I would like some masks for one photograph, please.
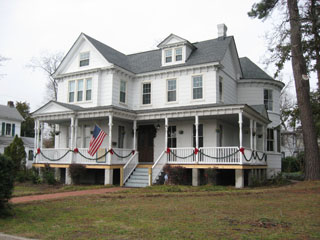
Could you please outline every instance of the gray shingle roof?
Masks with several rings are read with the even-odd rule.
[[[14,137],[0,137],[0,146],[1,146],[5,147],[10,145],[14,139]],[[23,142],[25,147],[33,148],[34,146],[34,138],[26,137],[21,137],[21,138]]]
[[[0,119],[4,119],[20,121],[24,121],[23,117],[20,114],[17,109],[13,107],[9,107],[5,105],[0,105]]]
[[[268,116],[267,109],[266,111],[265,105],[261,104],[263,105],[250,105],[251,109],[252,108],[266,118],[269,119]]]
[[[239,58],[243,74],[242,80],[243,79],[258,79],[275,80],[271,77],[264,71],[260,68],[248,58],[247,57]]]
[[[84,34],[86,37],[105,58],[108,61],[116,65],[134,73],[142,73],[160,70],[164,69],[175,68],[180,65],[176,65],[164,67],[161,66],[161,49],[143,52],[134,54],[126,55]],[[233,37],[231,36],[224,39],[215,39],[194,43],[193,44],[196,48],[184,64],[181,64],[181,66],[189,66],[208,63],[213,62],[221,61],[222,60],[229,45]]]

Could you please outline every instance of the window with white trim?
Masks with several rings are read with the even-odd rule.
[[[267,110],[268,110],[272,111],[273,109],[273,94],[272,90],[268,89],[264,89],[264,104]]]
[[[267,151],[274,151],[274,130],[272,128],[268,128],[267,131]]]
[[[126,103],[126,81],[121,80],[120,83],[120,102],[122,103]]]
[[[169,63],[172,62],[172,49],[167,49],[169,50],[165,50],[165,63]]]
[[[176,79],[168,79],[167,82],[167,101],[170,102],[175,102],[176,100]]]
[[[90,65],[89,64],[90,56],[90,52],[82,52],[84,53],[80,53],[79,62],[79,66],[81,67]]]
[[[124,146],[124,141],[125,131],[125,127],[123,126],[118,126],[118,148],[123,148]]]
[[[198,76],[194,76],[192,77],[193,91],[193,99],[202,99],[203,97],[203,87],[202,76],[200,75]]]
[[[182,47],[178,47],[180,48],[175,48],[175,61],[181,61],[182,59]]]
[[[143,83],[142,90],[143,91],[142,94],[142,104],[151,104],[151,83]]]
[[[73,80],[74,81],[69,81],[69,88],[68,86],[69,92],[69,102],[74,102],[75,98],[74,100],[75,92],[75,81]]]
[[[83,80],[78,80],[77,83],[77,100],[78,102],[83,100]]]
[[[90,78],[88,79],[86,79],[86,101],[90,101],[92,98],[92,79]]]

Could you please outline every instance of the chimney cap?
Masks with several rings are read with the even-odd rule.
[[[8,101],[7,104],[7,106],[13,108],[14,106],[14,102],[12,101]]]
[[[218,24],[217,26],[218,30],[218,38],[223,37],[223,38],[227,36],[227,27],[223,22],[222,24]]]

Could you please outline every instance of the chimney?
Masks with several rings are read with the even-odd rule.
[[[222,38],[224,39],[227,35],[227,26],[224,24],[219,24],[217,25],[218,31],[218,38]]]
[[[14,108],[14,102],[12,101],[8,101],[7,104],[8,107]]]

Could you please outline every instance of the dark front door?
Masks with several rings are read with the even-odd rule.
[[[138,144],[139,158],[139,162],[153,162],[154,139],[156,132],[156,130],[154,126],[152,125],[146,125],[142,126],[139,126],[138,131]]]

